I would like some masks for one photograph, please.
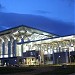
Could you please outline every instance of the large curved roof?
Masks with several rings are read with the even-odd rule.
[[[24,42],[34,41],[43,40],[52,38],[59,37],[57,35],[46,32],[39,30],[38,30],[34,28],[33,28],[23,25],[15,27],[14,27],[0,32],[0,36],[2,40],[3,39],[7,38],[9,40],[12,38],[17,40],[18,41],[22,41],[22,39],[26,41]]]

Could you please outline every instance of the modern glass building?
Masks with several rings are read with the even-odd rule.
[[[60,37],[54,34],[49,33],[39,30],[26,26],[22,26],[24,25],[13,28],[0,32],[0,65],[10,65],[19,64],[32,65],[47,64],[53,64],[68,63],[75,62],[75,35],[66,36],[62,37]]]

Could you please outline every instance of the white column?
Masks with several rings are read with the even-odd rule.
[[[2,40],[0,43],[0,58],[2,58]]]
[[[1,58],[5,57],[4,56],[5,46],[4,39],[1,37],[0,36],[1,42]]]

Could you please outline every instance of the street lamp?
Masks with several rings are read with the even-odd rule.
[[[59,57],[60,59],[60,56]]]
[[[39,64],[41,64],[41,56],[39,54]]]
[[[61,63],[59,62],[60,56],[58,56],[57,60],[57,64]]]

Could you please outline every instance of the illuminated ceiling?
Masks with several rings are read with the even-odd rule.
[[[22,25],[22,26],[17,27],[3,31],[0,33],[0,36],[4,38],[6,37],[7,38],[11,38],[12,37],[17,40],[19,41],[17,42],[21,42],[21,38],[22,40],[23,38],[24,42],[31,41],[39,40],[51,38],[58,37],[56,35],[52,34],[39,30],[25,26]]]

